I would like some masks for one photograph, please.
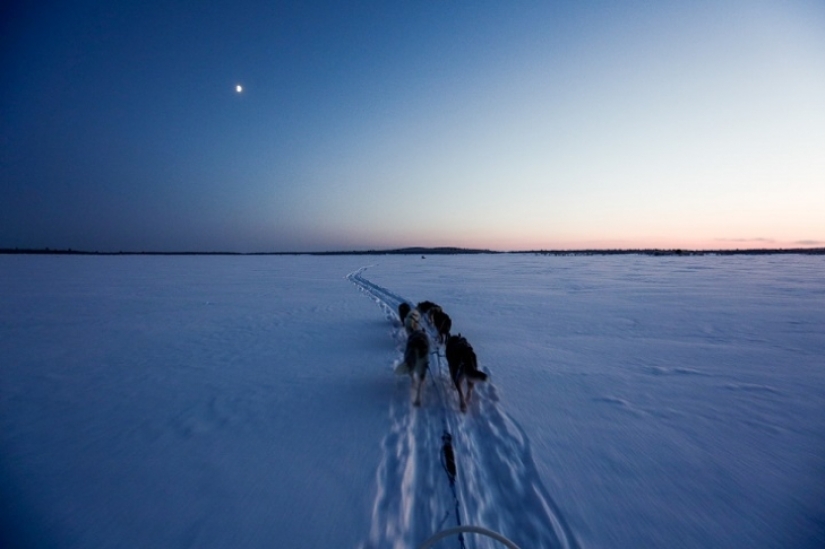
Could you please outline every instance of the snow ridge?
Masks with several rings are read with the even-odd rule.
[[[543,485],[532,458],[529,439],[519,425],[502,410],[493,381],[478,384],[466,414],[460,414],[457,395],[450,380],[443,347],[435,344],[437,340],[431,326],[426,326],[431,343],[430,371],[422,395],[422,407],[411,406],[410,385],[407,375],[399,377],[388,408],[392,427],[380,446],[383,454],[376,473],[376,493],[368,538],[359,545],[361,549],[412,549],[437,532],[461,524],[481,526],[499,532],[523,548],[573,549],[579,546],[563,516]],[[408,300],[370,281],[363,276],[365,267],[346,276],[363,292],[375,301],[395,327],[392,334],[401,360],[406,342],[406,333],[396,314],[399,304]],[[445,431],[451,435],[457,470],[454,494],[443,462],[442,437]],[[467,548],[501,547],[498,542],[465,533],[464,540]],[[446,547],[450,542],[446,540],[440,545]]]

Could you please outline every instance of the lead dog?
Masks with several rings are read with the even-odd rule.
[[[465,338],[459,335],[447,337],[446,350],[445,352],[449,367],[451,377],[459,394],[460,406],[462,412],[466,411],[467,404],[471,398],[475,382],[484,381],[488,378],[487,374],[478,370],[477,359],[472,347]],[[467,386],[467,392],[465,396],[462,386],[465,381]]]
[[[416,307],[427,319],[431,325],[435,328],[438,333],[438,343],[444,343],[446,338],[450,335],[451,325],[451,318],[443,311],[442,307],[435,303],[430,301],[423,301],[418,303]]]
[[[401,324],[404,325],[406,317],[411,310],[410,304],[406,302],[402,302],[398,307],[398,313]]]
[[[404,356],[404,361],[396,367],[395,373],[401,375],[406,373],[410,375],[412,385],[415,391],[415,397],[413,403],[416,407],[421,405],[421,391],[425,380],[426,374],[429,364],[429,342],[425,333],[421,331],[416,331],[408,336]],[[416,377],[418,381],[416,385]]]
[[[420,312],[430,318],[433,311],[437,310],[441,310],[440,306],[430,301],[422,301],[417,304],[416,307]]]
[[[431,310],[430,315],[430,322],[437,331],[438,333],[438,342],[443,344],[450,335],[451,327],[451,318],[439,308],[436,310]]]

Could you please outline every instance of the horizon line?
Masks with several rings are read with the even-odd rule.
[[[384,249],[309,251],[280,251],[252,252],[224,251],[93,251],[86,250],[39,248],[0,248],[0,254],[5,255],[233,255],[242,256],[275,255],[428,255],[510,254],[571,255],[743,255],[792,254],[825,255],[825,247],[726,248],[713,249],[663,248],[587,248],[563,249],[499,250],[441,246],[443,247],[409,247]]]

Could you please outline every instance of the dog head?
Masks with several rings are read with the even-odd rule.
[[[403,324],[406,318],[407,314],[409,314],[411,307],[408,303],[402,302],[398,307],[398,312],[401,323]]]
[[[434,325],[440,334],[449,334],[451,329],[451,318],[445,313],[439,309],[433,313],[432,318],[433,325]]]
[[[426,314],[430,313],[432,310],[436,309],[440,310],[440,307],[436,304],[430,301],[423,301],[418,303],[416,307],[421,313]]]

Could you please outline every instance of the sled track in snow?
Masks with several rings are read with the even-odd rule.
[[[461,524],[481,526],[503,534],[522,548],[575,549],[579,545],[559,510],[543,485],[532,458],[529,439],[517,423],[502,410],[493,381],[477,384],[467,413],[459,413],[458,398],[449,375],[443,347],[435,345],[434,331],[427,325],[431,343],[430,370],[422,394],[422,407],[411,406],[409,376],[399,376],[390,403],[391,430],[382,442],[382,456],[376,474],[376,493],[369,536],[360,545],[360,549],[414,549],[436,532]],[[364,278],[366,267],[347,275],[348,279],[377,304],[394,327],[392,334],[398,351],[398,362],[402,357],[407,335],[396,314],[398,304],[408,300]],[[451,434],[457,470],[454,496],[443,464],[441,435],[446,430]],[[500,543],[470,535],[464,538],[466,548],[498,548]],[[461,547],[454,538],[440,542],[439,547]]]

